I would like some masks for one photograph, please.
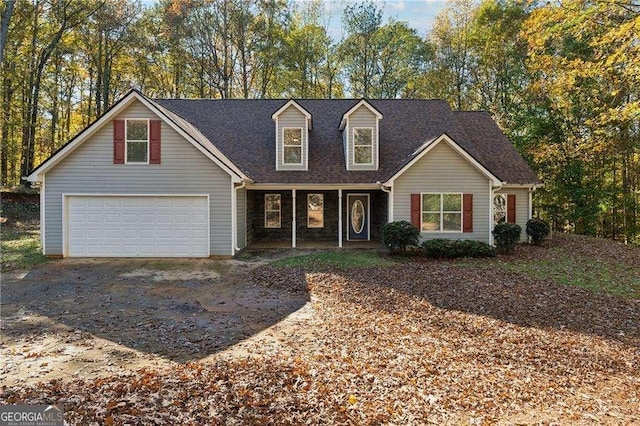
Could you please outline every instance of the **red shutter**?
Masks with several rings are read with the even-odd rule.
[[[114,120],[113,123],[114,127],[113,136],[113,143],[114,153],[113,164],[124,164],[125,160],[125,124],[124,120]]]
[[[463,219],[462,217],[463,225],[463,232],[468,233],[473,232],[473,194],[463,194]]]
[[[411,194],[411,223],[421,230],[421,194]]]
[[[161,120],[150,120],[149,139],[150,146],[149,147],[149,164],[161,164]]]
[[[514,194],[508,194],[507,197],[507,222],[511,223],[515,223],[516,221],[516,195]]]

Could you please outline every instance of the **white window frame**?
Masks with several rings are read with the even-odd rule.
[[[264,195],[264,227],[270,229],[276,229],[281,228],[282,220],[282,194],[278,193],[269,193]],[[278,210],[270,209],[272,210],[267,210],[267,196],[277,196],[279,200],[278,206]],[[275,212],[277,210],[279,219],[277,226],[268,226],[267,213],[270,212]]]
[[[303,158],[304,150],[304,129],[301,127],[282,127],[282,163],[284,166],[295,165],[304,165],[304,156]],[[299,130],[300,134],[300,141],[299,145],[285,145],[285,135],[287,130]],[[286,161],[285,152],[285,148],[298,148],[299,146],[300,152],[300,162],[295,163]]]
[[[324,193],[308,193],[307,196],[307,227],[310,228],[318,229],[320,228],[324,228]],[[313,210],[315,211],[321,211],[322,213],[322,220],[321,225],[313,226],[310,223],[310,217],[309,212],[312,211],[310,208],[310,200],[311,196],[320,196],[322,200],[322,209],[320,210]]]
[[[365,165],[369,166],[370,165],[374,165],[374,129],[371,127],[355,127],[352,129],[353,153],[353,165],[360,166]],[[371,152],[371,161],[367,163],[356,162],[356,156],[355,152],[357,147],[365,147],[370,148]],[[367,145],[356,144],[356,139],[355,135],[358,130],[368,130],[371,135],[371,144]]]
[[[142,165],[149,164],[150,138],[150,126],[149,119],[139,118],[141,119],[125,119],[125,130],[124,128],[125,136],[125,164]],[[127,132],[129,121],[145,121],[147,126],[147,137],[146,141],[142,140],[129,140],[128,137],[128,132]],[[138,143],[146,142],[147,146],[146,153],[146,161],[136,161],[130,162],[128,159],[128,146],[129,142]]]
[[[496,208],[495,200],[497,196],[503,198],[504,202],[504,223],[508,222],[508,194],[504,193],[496,193],[491,201],[493,206],[493,224],[494,226],[502,222],[496,222],[496,215],[497,213],[503,211]]]
[[[420,202],[420,233],[463,233],[464,219],[463,193],[453,192],[425,192],[421,193]],[[433,213],[439,213],[440,217],[440,230],[430,230],[426,231],[422,230],[423,222],[423,213],[435,214]],[[459,213],[461,218],[459,230],[443,230],[444,223],[443,216],[447,213]],[[423,200],[424,195],[440,195],[440,211],[426,211],[422,209],[424,205]],[[460,199],[460,211],[443,211],[444,195],[459,195]]]

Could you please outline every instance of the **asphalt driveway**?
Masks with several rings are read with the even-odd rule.
[[[304,306],[309,297],[307,292],[294,292],[253,283],[249,272],[258,262],[224,261],[205,259],[64,259],[39,266],[25,275],[4,275],[2,279],[0,353],[0,381],[6,385],[69,377],[88,377],[104,374],[122,373],[146,366],[171,368],[174,364],[198,360],[222,351],[239,342],[268,328]]]

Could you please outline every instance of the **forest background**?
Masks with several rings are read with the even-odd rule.
[[[384,19],[379,2],[344,2],[338,10],[321,1],[251,0],[162,0],[142,3],[130,0],[2,0],[0,29],[1,97],[0,109],[1,183],[4,188],[20,185],[30,170],[107,110],[112,103],[134,86],[150,97],[189,98],[443,98],[456,110],[488,110],[546,185],[534,193],[535,215],[550,221],[555,229],[640,244],[640,5],[634,0],[574,0],[530,1],[502,0],[451,0],[438,15],[426,36],[398,19]],[[344,34],[336,40],[328,28],[330,14],[341,19]]]

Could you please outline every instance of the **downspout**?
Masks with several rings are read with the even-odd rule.
[[[393,186],[389,186],[389,190],[384,184],[381,184],[380,189],[384,192],[388,194],[388,216],[387,221],[388,223],[393,222]]]
[[[236,186],[234,184],[234,190],[236,191],[234,195],[234,201],[235,199],[234,205],[233,218],[234,227],[233,244],[235,252],[234,255],[241,250],[238,246],[238,241],[237,234],[238,228],[237,205],[237,190],[246,188],[246,181],[243,180],[240,185]],[[246,218],[245,216],[245,227],[246,225]],[[246,204],[246,196],[245,198],[245,206]]]

